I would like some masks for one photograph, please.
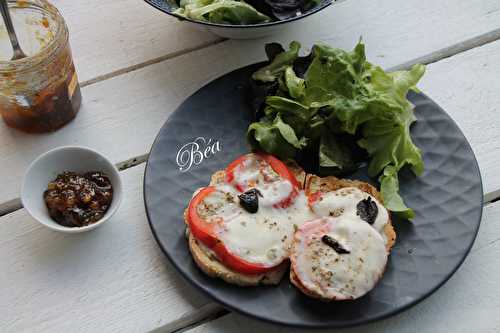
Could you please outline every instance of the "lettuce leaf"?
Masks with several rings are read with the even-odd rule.
[[[415,215],[414,211],[406,206],[403,200],[399,194],[399,190],[398,169],[394,166],[390,165],[385,167],[383,172],[379,179],[381,186],[381,194],[384,200],[384,205],[390,210],[396,213],[400,217],[404,219],[413,219]]]
[[[285,68],[284,80],[285,84],[290,96],[295,99],[302,100],[306,93],[305,83],[304,79],[298,77],[293,70],[291,66]]]
[[[356,167],[356,163],[352,152],[347,145],[340,140],[337,140],[337,137],[326,131],[321,137],[319,149],[319,164],[320,168],[319,173],[321,175],[336,174],[344,174],[355,171]]]
[[[275,56],[274,60],[268,65],[262,68],[255,72],[252,76],[253,80],[265,82],[271,82],[277,80],[283,74],[287,67],[293,65],[294,61],[299,57],[300,43],[294,41],[289,44],[289,50],[281,53]]]
[[[307,145],[307,139],[303,136],[299,141],[292,127],[282,121],[281,116],[277,115],[272,120],[268,117],[261,119],[261,121],[251,124],[248,129],[247,136],[252,146],[258,148],[284,159],[294,157],[297,151],[303,148]]]
[[[270,21],[270,17],[257,11],[254,7],[242,1],[230,0],[180,0],[180,8],[175,11],[176,14],[196,20],[225,24],[251,24],[262,23]]]
[[[237,25],[246,24],[255,24],[268,22],[272,20],[285,20],[299,15],[319,5],[321,0],[179,0],[181,1],[169,0],[174,4],[179,3],[179,8],[174,11],[174,13],[191,19],[216,23]]]
[[[303,102],[306,104],[314,103],[318,105],[323,103],[327,103],[340,97],[352,99],[362,97],[364,66],[368,64],[365,57],[363,44],[358,44],[352,52],[347,52],[341,49],[333,48],[321,43],[319,43],[314,46],[312,51],[313,59],[305,75],[306,87],[306,95]]]
[[[385,72],[382,68],[373,65],[366,60],[364,43],[359,42],[353,51],[349,52],[319,43],[314,46],[310,56],[299,58],[300,44],[292,42],[289,50],[275,56],[273,62],[254,73],[253,80],[278,83],[279,89],[275,92],[280,96],[269,96],[266,100],[266,118],[250,125],[248,134],[253,146],[282,157],[297,157],[302,150],[317,152],[318,165],[321,170],[329,170],[333,174],[353,169],[353,160],[349,155],[349,151],[342,143],[339,135],[343,133],[359,137],[357,144],[369,153],[369,163],[368,172],[371,177],[379,176],[382,195],[387,208],[405,218],[413,218],[414,212],[405,205],[399,194],[398,172],[407,164],[416,175],[421,175],[424,167],[420,150],[413,143],[410,133],[411,124],[416,120],[413,111],[413,107],[406,97],[409,90],[416,90],[416,85],[426,70],[424,65],[415,65],[409,71]],[[294,68],[299,63],[307,65],[303,78],[295,73]]]

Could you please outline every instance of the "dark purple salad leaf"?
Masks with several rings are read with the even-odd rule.
[[[292,18],[297,16],[314,7],[319,4],[320,1],[316,0],[248,0],[244,1],[252,6],[260,12],[277,20],[284,20]]]
[[[303,78],[313,59],[312,53],[311,53],[305,57],[301,57],[297,58],[293,64],[293,69],[298,78]]]
[[[277,43],[269,43],[265,45],[265,52],[268,58],[270,64],[275,59],[278,54],[285,52],[285,51],[281,44]]]

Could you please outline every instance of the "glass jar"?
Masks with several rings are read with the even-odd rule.
[[[50,132],[58,129],[74,119],[80,107],[81,101],[81,94],[69,43],[69,35],[67,27],[63,18],[55,7],[44,0],[8,1],[9,6],[21,47],[28,57],[14,61],[10,61],[12,50],[8,55],[6,44],[10,45],[7,35],[1,32],[4,27],[0,26],[0,89],[0,112],[7,125],[26,132],[35,133]]]

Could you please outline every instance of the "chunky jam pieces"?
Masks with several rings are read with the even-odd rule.
[[[96,222],[102,218],[108,209],[113,199],[113,189],[109,178],[103,173],[96,171],[83,174],[71,172],[65,172],[57,176],[55,180],[49,183],[47,189],[44,193],[44,200],[49,211],[50,216],[58,223],[63,226],[70,227],[81,227],[89,225]]]
[[[57,130],[74,119],[81,105],[81,93],[69,43],[69,33],[63,18],[55,7],[44,1],[36,0],[10,1],[10,6],[17,9],[13,11],[17,17],[17,23],[16,30],[21,33],[22,39],[27,45],[28,57],[18,61],[9,61],[10,55],[6,57],[4,53],[0,53],[0,114],[8,126],[30,133],[43,133]],[[5,42],[5,38],[0,38],[2,43]]]

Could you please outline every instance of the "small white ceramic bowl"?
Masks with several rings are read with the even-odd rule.
[[[24,207],[32,217],[42,224],[54,230],[67,233],[77,233],[91,230],[96,228],[101,225],[111,217],[117,210],[121,202],[123,194],[122,184],[118,169],[105,157],[101,154],[89,148],[72,146],[66,146],[53,149],[43,154],[33,161],[29,167],[24,177],[21,192],[21,199]],[[111,204],[103,218],[96,222],[87,226],[81,227],[66,227],[59,224],[52,219],[45,204],[43,197],[44,192],[47,188],[48,183],[53,180],[64,171],[70,171],[82,173],[93,171],[100,171],[105,173],[109,178],[112,184],[113,190],[113,199]]]

